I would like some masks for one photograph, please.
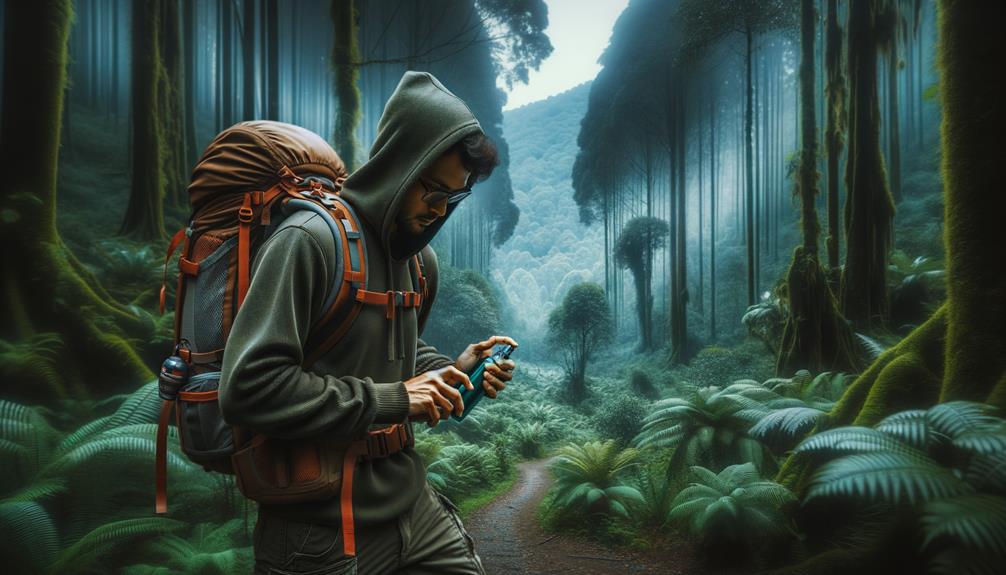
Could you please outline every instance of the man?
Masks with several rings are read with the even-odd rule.
[[[518,344],[509,337],[495,336],[467,347],[455,361],[417,339],[435,294],[433,287],[423,308],[399,307],[386,313],[383,305],[365,306],[338,344],[308,370],[302,368],[307,334],[319,315],[338,262],[333,234],[319,215],[306,210],[290,214],[262,246],[254,259],[252,280],[227,342],[220,384],[220,407],[227,422],[264,435],[295,441],[322,437],[351,440],[412,419],[432,424],[464,409],[457,384],[472,385],[465,374],[501,343]],[[346,180],[341,195],[358,215],[366,252],[368,292],[415,291],[407,262],[421,250],[430,285],[435,287],[437,263],[429,242],[477,181],[488,177],[498,162],[495,149],[466,105],[428,73],[407,72],[388,102],[368,161]],[[428,488],[422,458],[409,446],[383,457],[362,457],[352,470],[351,508],[338,498],[303,503],[260,505],[254,537],[256,573],[483,573],[482,566],[451,502]],[[509,360],[488,368],[484,382],[487,395],[494,398],[512,377],[515,363]]]

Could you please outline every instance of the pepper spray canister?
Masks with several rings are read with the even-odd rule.
[[[463,421],[471,412],[485,394],[483,383],[486,366],[491,363],[497,363],[510,357],[510,356],[517,347],[509,344],[501,344],[496,346],[492,354],[488,356],[473,369],[468,375],[474,389],[468,390],[463,383],[458,386],[464,405],[464,412],[459,416],[451,414],[451,417],[456,421]]]

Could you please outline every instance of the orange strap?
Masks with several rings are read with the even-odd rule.
[[[390,319],[394,317],[396,305],[396,300],[398,295],[402,296],[402,307],[420,307],[422,298],[420,293],[411,291],[407,292],[395,291],[391,290],[384,292],[377,292],[359,289],[356,295],[356,300],[366,304],[377,305],[384,305],[387,307],[386,318]]]
[[[163,401],[160,413],[156,438],[155,459],[155,483],[156,487],[155,504],[155,512],[160,515],[167,512],[166,480],[167,466],[167,436],[168,422],[173,405],[173,401]]]
[[[352,496],[353,492],[353,477],[358,458],[366,452],[367,443],[365,439],[352,443],[346,452],[343,461],[341,494],[340,498],[342,525],[344,544],[344,556],[355,556],[356,554]]]
[[[179,245],[186,236],[186,229],[184,226],[174,234],[168,248],[162,268],[162,283],[159,295],[159,304],[160,314],[163,315],[165,310],[166,292],[166,286],[167,266],[173,254]]]

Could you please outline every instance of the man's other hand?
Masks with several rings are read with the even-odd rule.
[[[466,388],[470,390],[474,389],[468,376],[454,366],[448,366],[423,373],[404,382],[409,398],[409,418],[419,420],[426,420],[431,427],[436,426],[440,419],[446,419],[452,412],[459,416],[464,412],[464,405],[460,393],[456,388],[457,383],[463,383]]]
[[[497,335],[481,342],[471,344],[458,356],[454,366],[464,373],[468,373],[474,369],[476,365],[491,354],[494,346],[498,344],[508,344],[517,347],[517,342],[510,337]],[[496,399],[498,392],[506,387],[505,382],[512,380],[512,373],[516,365],[513,360],[508,359],[495,364],[488,365],[484,373],[482,385],[488,397]]]

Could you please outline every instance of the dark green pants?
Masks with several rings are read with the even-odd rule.
[[[396,520],[376,525],[357,525],[356,530],[356,557],[344,556],[341,526],[304,523],[286,519],[270,514],[260,513],[254,532],[255,575],[281,575],[404,574],[485,575],[481,562],[474,550],[473,541],[464,529],[456,509],[450,501],[427,486],[410,509]]]

